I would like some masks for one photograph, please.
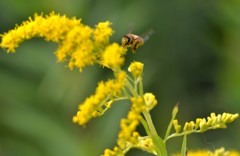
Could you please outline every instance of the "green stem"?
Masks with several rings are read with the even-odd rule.
[[[148,111],[144,111],[143,114],[147,122],[149,129],[149,133],[151,134],[149,134],[152,140],[158,156],[168,156],[166,148],[166,146],[163,141],[161,137],[159,137],[152,121],[151,116]]]
[[[142,116],[140,119],[141,123],[143,126],[148,136],[150,136],[150,131],[147,123]]]
[[[172,123],[174,119],[171,119],[170,123],[169,123],[165,136],[164,141],[165,143],[167,139],[170,134],[172,127]]]
[[[134,84],[134,89],[137,94],[138,92],[138,88],[137,83],[138,83],[135,79]]]
[[[127,87],[134,97],[137,97],[138,96],[137,92],[136,92],[134,87],[132,85],[127,79],[126,81],[126,85]]]
[[[116,101],[126,100],[130,98],[128,97],[117,97],[119,98],[115,98],[113,99],[114,103]]]
[[[178,137],[186,135],[193,133],[202,133],[202,131],[198,130],[190,130],[192,131],[188,131],[180,133],[174,133],[170,135],[164,140],[165,142],[170,139],[176,137]]]
[[[145,119],[146,117],[146,120],[148,124],[150,130],[152,134],[157,135],[157,132],[152,121],[151,116],[149,113],[150,112],[145,111],[143,112]]]
[[[152,120],[149,111],[144,111],[143,114],[146,120],[148,126],[147,130],[149,130],[146,132],[150,134],[148,134],[151,138],[153,143],[156,150],[158,156],[168,156],[166,148],[166,146],[163,141],[161,137],[159,137],[155,128]],[[142,98],[144,98],[143,95],[144,94],[143,87],[142,78],[140,78],[139,81],[139,93]]]
[[[186,155],[187,151],[187,135],[184,135],[183,140],[181,152],[181,156],[186,156],[187,154]]]
[[[141,96],[143,96],[143,85],[142,78],[138,78],[140,79],[139,81],[139,85],[140,91],[139,89],[140,95]]]

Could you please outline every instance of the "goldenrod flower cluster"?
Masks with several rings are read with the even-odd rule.
[[[1,35],[2,39],[0,46],[1,48],[5,48],[9,52],[14,52],[21,42],[30,39],[34,37],[42,37],[46,40],[55,42],[60,45],[55,53],[59,62],[68,61],[68,66],[71,70],[75,67],[80,68],[80,72],[84,67],[97,63],[110,68],[119,68],[124,62],[123,56],[126,52],[126,48],[124,48],[117,44],[118,43],[109,44],[109,38],[113,33],[113,29],[109,26],[112,24],[108,21],[98,23],[94,29],[81,23],[81,20],[74,18],[68,18],[64,15],[62,16],[53,12],[46,16],[35,14],[33,18],[29,17],[29,19],[21,24],[21,25],[10,31]]]
[[[105,151],[103,156],[108,156],[109,153],[116,154],[114,155],[119,155],[119,153],[124,153],[128,151],[131,147],[137,144],[138,144],[138,140],[139,134],[136,132],[135,131],[140,122],[141,114],[145,109],[146,111],[146,106],[143,98],[139,96],[140,97],[133,97],[130,99],[132,104],[131,110],[128,113],[127,118],[125,118],[121,119],[120,126],[121,129],[118,135],[118,139],[117,141],[118,147],[115,147],[115,152],[108,149],[106,150]]]
[[[144,100],[146,104],[147,110],[149,111],[154,108],[157,104],[157,101],[154,94],[150,93],[146,93],[143,95],[144,99]]]
[[[197,118],[195,122],[194,121],[188,122],[186,122],[183,129],[183,133],[188,134],[186,133],[199,132],[203,132],[212,129],[225,128],[227,127],[226,124],[230,123],[237,119],[239,116],[239,114],[235,114],[225,113],[216,115],[215,113],[211,113],[209,117],[205,118]],[[178,120],[175,119],[173,122],[173,125],[175,129],[176,133],[179,133],[181,129],[181,127],[178,123]]]
[[[91,118],[99,116],[105,112],[111,105],[111,101],[110,100],[112,99],[119,96],[124,86],[125,82],[125,73],[123,72],[119,72],[116,77],[116,79],[109,80],[106,82],[100,82],[97,87],[94,95],[91,96],[86,99],[83,103],[79,105],[79,111],[78,111],[76,116],[73,117],[73,121],[74,123],[78,123],[79,125],[83,125],[87,123]]]
[[[104,152],[103,156],[118,156],[123,155],[129,150],[132,148],[138,148],[147,152],[156,154],[156,152],[151,138],[147,137],[140,137],[138,133],[138,132],[135,131],[140,122],[141,117],[142,119],[141,113],[145,111],[150,111],[157,103],[157,101],[152,93],[145,93],[143,97],[132,97],[130,100],[132,104],[131,110],[128,113],[127,118],[125,118],[121,119],[120,126],[121,129],[118,135],[118,139],[117,142],[118,146],[115,146],[113,150],[107,149]]]
[[[113,33],[113,31],[109,26],[111,23],[107,21],[108,22],[102,22],[98,24],[94,32],[94,41],[95,39],[96,43],[100,43],[101,45],[104,44],[102,45],[108,44],[109,40],[109,35],[110,37]]]
[[[102,60],[101,59],[101,64],[106,67],[116,70],[117,69],[122,65],[123,65],[124,61],[124,57],[123,57],[126,53],[126,49],[120,46],[116,43],[112,43],[114,44],[109,45],[102,54],[101,58]]]
[[[154,145],[151,138],[146,136],[147,137],[139,137],[138,139],[138,143],[132,146],[135,148],[136,148],[146,151],[155,155],[157,155]]]
[[[101,156],[124,156],[131,148],[135,148],[140,149],[149,153],[151,153],[155,155],[157,155],[154,145],[151,138],[147,136],[143,137],[140,136],[138,132],[134,131],[136,132],[133,132],[131,139],[133,141],[129,142],[125,142],[125,146],[124,150],[117,146],[115,146],[113,150],[107,149],[105,150],[103,155]]]
[[[140,121],[141,116],[140,114],[146,109],[146,105],[145,107],[143,99],[142,97],[132,97],[131,100],[132,106],[130,111],[129,111],[126,119],[122,119],[120,124],[121,130],[119,133],[118,137],[123,140],[125,140],[129,141],[131,138],[132,134],[135,130],[138,124],[139,124],[139,119]],[[120,146],[122,146],[121,144]]]
[[[136,61],[132,63],[131,64],[128,69],[129,73],[130,71],[134,77],[134,78],[138,78],[142,75],[143,69],[144,64],[140,62],[136,62]]]
[[[236,151],[227,151],[223,148],[218,148],[220,149],[217,149],[213,152],[206,150],[201,150],[191,151],[191,150],[187,152],[187,156],[240,156],[240,153]],[[173,154],[175,155],[171,155],[174,156],[181,156],[181,154]]]
[[[79,109],[77,113],[73,118],[73,122],[80,125],[84,125],[93,118],[100,116],[111,107],[112,103],[118,98],[127,97],[132,104],[131,109],[128,114],[127,117],[121,120],[120,125],[121,129],[118,136],[118,142],[117,140],[118,147],[115,147],[113,151],[109,150],[106,150],[104,155],[109,155],[113,152],[118,155],[124,153],[135,145],[140,147],[138,140],[139,136],[137,132],[135,132],[136,128],[139,124],[142,117],[141,114],[144,110],[150,111],[157,103],[154,94],[148,93],[143,96],[139,96],[137,92],[127,82],[126,73],[120,68],[124,63],[124,56],[126,53],[127,49],[117,43],[109,44],[109,38],[113,33],[110,22],[99,22],[94,29],[81,23],[81,20],[74,18],[68,18],[64,15],[62,16],[53,12],[46,16],[35,14],[33,18],[30,17],[28,21],[23,22],[20,26],[16,26],[16,28],[2,35],[1,47],[7,49],[8,52],[14,52],[21,42],[36,37],[42,37],[46,40],[55,42],[60,45],[55,53],[58,61],[61,62],[67,61],[70,69],[78,68],[81,72],[84,67],[91,65],[99,64],[105,67],[112,69],[114,73],[115,79],[111,79],[105,82],[99,82],[94,94],[84,100],[85,101],[79,105]],[[134,62],[130,65],[129,70],[135,78],[141,77],[143,70],[143,64],[139,62]]]

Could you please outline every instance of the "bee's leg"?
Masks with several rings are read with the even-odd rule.
[[[139,41],[137,41],[133,44],[132,49],[132,50],[134,53],[139,46]]]

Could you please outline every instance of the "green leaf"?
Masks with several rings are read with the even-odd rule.
[[[157,152],[159,156],[168,156],[167,149],[166,151],[166,146],[161,138],[157,135],[153,135],[152,137],[153,143],[155,146]]]

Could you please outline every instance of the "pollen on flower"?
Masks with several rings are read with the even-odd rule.
[[[94,65],[94,62],[95,64],[97,58],[95,54],[92,53],[92,48],[93,50],[92,44],[85,44],[85,48],[84,46],[80,47],[80,45],[71,55],[71,57],[69,61],[68,66],[71,70],[75,67],[79,68],[80,70],[81,72],[83,68],[90,65]]]
[[[102,54],[101,57],[101,64],[106,67],[113,69],[119,68],[123,65],[124,61],[124,59],[123,55],[127,54],[126,53],[126,49],[119,45],[120,44],[114,43],[110,45],[106,47],[106,48]]]
[[[137,112],[137,113],[141,113],[147,109],[145,104],[144,103],[143,98],[139,96],[140,97],[134,97],[130,99],[132,103],[132,106],[133,110]]]
[[[104,22],[97,23],[99,24],[97,26],[96,24],[96,29],[94,31],[94,37],[96,44],[104,44],[108,43],[109,39],[109,38],[113,33],[113,31],[111,27],[110,28],[111,23],[108,21]]]
[[[78,26],[73,28],[67,32],[63,38],[57,51],[55,52],[57,57],[58,61],[65,61],[66,57],[69,56],[73,55],[76,51],[81,51],[91,53],[93,49],[93,43],[90,39],[93,31],[91,28],[82,24]]]

